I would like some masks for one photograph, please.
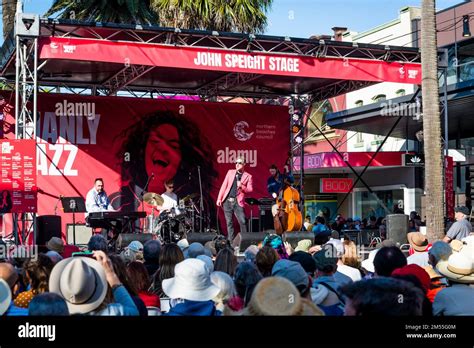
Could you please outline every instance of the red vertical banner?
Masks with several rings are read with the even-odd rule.
[[[0,163],[0,214],[11,213],[37,212],[37,194],[36,171],[36,149],[35,140],[0,140],[0,154],[1,158]]]
[[[447,217],[453,220],[454,218],[454,211],[455,201],[454,190],[453,159],[451,156],[445,156],[445,191],[446,211]]]

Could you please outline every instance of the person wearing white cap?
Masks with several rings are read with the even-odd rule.
[[[220,315],[220,312],[216,310],[215,304],[212,300],[220,293],[221,289],[212,283],[209,270],[204,261],[194,258],[190,258],[178,263],[175,267],[175,274],[173,278],[162,280],[162,288],[165,294],[172,299],[180,301],[176,305],[172,307],[166,315],[173,316],[211,316]]]
[[[474,282],[474,237],[468,237],[463,239],[464,242],[459,251],[455,251],[449,256],[448,260],[441,260],[435,265],[438,272],[449,280],[451,286],[445,288],[438,292],[433,303],[433,315],[438,316],[474,316],[474,290],[473,286]]]

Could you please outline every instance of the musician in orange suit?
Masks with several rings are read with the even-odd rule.
[[[244,204],[245,194],[253,192],[252,175],[246,172],[245,171],[245,162],[243,158],[238,158],[235,163],[236,169],[232,169],[228,171],[220,189],[217,200],[217,206],[223,206],[227,229],[227,237],[230,242],[232,242],[234,236],[234,232],[232,216],[235,214],[240,227],[240,232],[247,232],[245,219]]]

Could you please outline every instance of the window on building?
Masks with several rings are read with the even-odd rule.
[[[400,89],[396,91],[396,95],[399,97],[401,96],[405,96],[406,94],[406,90],[404,89]]]
[[[361,132],[358,132],[356,136],[356,143],[362,143],[363,141],[363,136]]]
[[[379,102],[383,101],[387,99],[385,94],[379,94],[375,96],[371,99],[375,102]]]
[[[363,100],[358,100],[355,102],[355,106],[357,107],[359,107],[363,106]]]

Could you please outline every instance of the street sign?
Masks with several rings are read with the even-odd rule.
[[[353,184],[353,179],[347,178],[321,178],[320,187],[320,192],[323,193],[345,193],[350,192],[350,190]]]

